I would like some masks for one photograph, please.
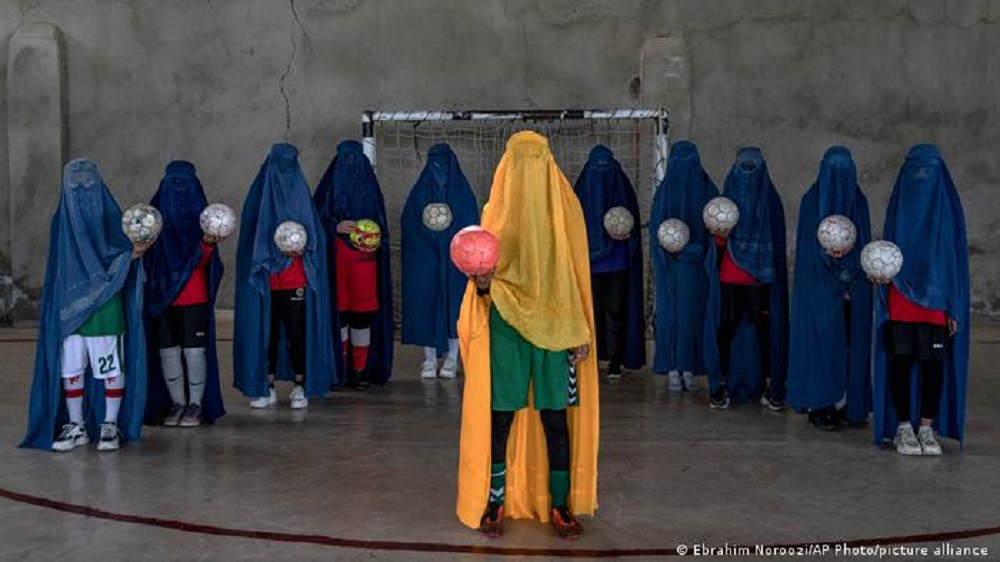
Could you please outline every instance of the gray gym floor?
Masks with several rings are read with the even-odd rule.
[[[461,381],[419,380],[420,349],[398,347],[396,373],[391,385],[364,393],[335,393],[298,416],[287,408],[287,387],[279,387],[279,408],[252,412],[231,386],[229,327],[224,323],[219,344],[228,414],[217,425],[193,430],[146,427],[142,443],[99,455],[91,446],[64,455],[15,448],[23,433],[34,353],[34,330],[0,330],[0,352],[7,389],[0,397],[0,559],[127,560],[456,559],[486,555],[514,559],[577,555],[602,558],[617,554],[639,559],[674,554],[677,545],[781,545],[820,542],[901,542],[933,549],[946,539],[955,547],[987,547],[991,558],[1000,555],[1000,407],[1000,379],[1000,324],[978,323],[974,328],[965,449],[946,439],[943,458],[908,458],[872,446],[869,429],[848,429],[832,434],[818,432],[796,413],[774,414],[753,403],[737,405],[725,412],[709,411],[707,392],[668,394],[665,379],[646,372],[629,373],[616,385],[601,381],[600,509],[594,519],[584,519],[585,535],[573,543],[558,539],[545,524],[510,521],[505,538],[491,541],[462,526],[454,515],[457,451],[461,405]]]

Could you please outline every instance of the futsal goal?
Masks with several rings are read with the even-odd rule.
[[[435,111],[393,111],[369,110],[362,115],[363,148],[374,166],[384,195],[390,228],[396,302],[398,303],[401,265],[400,256],[399,219],[408,194],[425,166],[428,148],[439,143],[448,143],[456,155],[481,208],[488,198],[493,175],[511,135],[522,130],[533,130],[547,137],[557,163],[572,185],[587,161],[590,150],[597,144],[604,144],[612,150],[637,192],[642,223],[647,220],[654,192],[665,172],[668,148],[669,119],[666,109],[615,109],[611,110]],[[646,282],[647,325],[652,304]],[[649,247],[644,227],[644,250]],[[395,320],[399,326],[399,309],[397,305]]]

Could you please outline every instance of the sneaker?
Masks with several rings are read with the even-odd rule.
[[[712,395],[710,398],[710,408],[714,410],[727,410],[730,404],[730,399],[726,387],[720,386]]]
[[[255,409],[264,409],[273,406],[277,403],[277,399],[275,389],[271,387],[267,396],[258,397],[253,399],[249,402],[249,407]]]
[[[290,407],[293,409],[304,409],[308,407],[308,399],[305,394],[303,386],[295,385],[292,390],[289,396],[290,402]]]
[[[820,410],[810,411],[808,415],[809,420],[818,430],[830,432],[837,430],[837,424],[835,414],[831,409],[821,409]]]
[[[579,522],[566,506],[551,508],[551,522],[557,533],[561,537],[571,539],[579,537],[583,532],[582,526]]]
[[[202,409],[200,405],[192,403],[185,410],[183,417],[179,421],[178,425],[181,427],[187,427],[187,428],[200,426],[202,422]]]
[[[912,426],[905,424],[898,427],[896,435],[893,441],[897,452],[904,455],[910,455],[917,456],[922,455],[922,449],[920,444],[914,434]]]
[[[771,396],[766,392],[761,396],[760,403],[761,405],[766,407],[770,410],[776,412],[786,411],[787,407],[783,400]]]
[[[457,361],[454,359],[449,357],[445,359],[445,360],[440,372],[439,377],[447,379],[452,379],[456,378],[457,374]]]
[[[357,391],[367,391],[370,387],[370,383],[366,372],[356,372],[354,379],[354,384],[353,388]]]
[[[63,425],[59,435],[52,445],[52,450],[58,452],[67,452],[79,446],[89,443],[89,438],[85,429],[82,425],[74,423],[68,423]]]
[[[186,407],[180,404],[173,403],[167,415],[163,421],[163,425],[171,427],[177,427],[185,413]]]
[[[942,453],[942,448],[937,440],[933,427],[921,425],[919,429],[917,438],[923,455],[934,456],[940,456]]]
[[[114,451],[119,449],[119,430],[117,424],[114,422],[104,422],[101,427],[100,439],[97,446],[97,451]]]
[[[425,359],[422,365],[421,374],[421,379],[431,379],[436,378],[437,374],[437,360]]]
[[[496,502],[489,502],[481,519],[479,530],[488,537],[493,538],[498,538],[502,536],[504,531],[503,524],[503,504]]]
[[[607,374],[607,378],[611,381],[619,381],[622,377],[622,371],[620,366],[613,366],[609,363]]]
[[[680,373],[674,371],[668,372],[668,390],[672,391],[677,392],[681,391],[683,387],[682,384]]]
[[[696,391],[699,389],[693,372],[685,372],[682,374],[683,386],[684,390],[691,392]]]

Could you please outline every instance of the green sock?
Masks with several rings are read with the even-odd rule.
[[[570,488],[569,471],[550,471],[549,484],[550,488],[551,504],[553,508],[567,506],[567,499]]]
[[[491,463],[491,470],[490,487],[489,502],[503,504],[505,496],[506,466],[505,461],[500,463]]]

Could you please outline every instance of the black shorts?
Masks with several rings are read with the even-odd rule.
[[[907,357],[920,361],[927,360],[942,360],[947,357],[948,337],[946,327],[927,323],[916,323],[893,321],[887,321],[884,326],[884,347],[887,353],[894,356]]]
[[[159,348],[164,349],[174,347],[192,348],[207,347],[210,315],[209,302],[185,306],[172,306],[161,316],[157,320],[157,335]]]

